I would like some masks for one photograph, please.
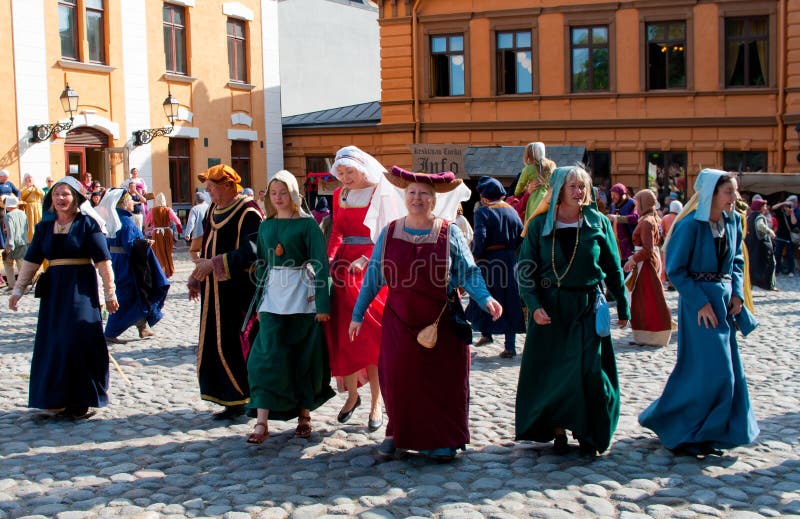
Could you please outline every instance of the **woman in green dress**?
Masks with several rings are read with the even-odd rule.
[[[259,227],[257,246],[258,266],[256,273],[260,285],[256,297],[260,325],[259,332],[248,359],[248,375],[251,399],[248,408],[250,416],[257,416],[254,432],[247,437],[247,443],[260,444],[268,437],[268,418],[282,420],[299,419],[295,435],[307,439],[311,434],[310,413],[335,395],[330,386],[330,371],[325,338],[321,323],[329,320],[328,264],[325,243],[320,229],[313,218],[300,209],[300,197],[296,177],[287,171],[279,171],[268,185],[268,197],[265,201],[266,218]]]
[[[520,371],[516,404],[516,440],[553,441],[556,452],[563,455],[569,451],[566,429],[579,441],[582,455],[594,455],[607,449],[619,418],[619,390],[614,354],[610,336],[602,337],[597,334],[595,324],[595,302],[600,283],[604,281],[617,300],[619,327],[625,327],[629,318],[629,307],[623,288],[623,274],[620,266],[616,243],[609,220],[598,211],[592,200],[591,178],[581,167],[563,167],[555,170],[551,178],[552,196],[548,210],[532,220],[521,248],[518,269],[520,293],[531,314]]]

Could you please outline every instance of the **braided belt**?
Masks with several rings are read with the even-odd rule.
[[[689,276],[692,280],[696,281],[705,282],[712,282],[729,281],[732,279],[730,275],[721,273],[713,272],[700,272],[696,273],[690,273]]]

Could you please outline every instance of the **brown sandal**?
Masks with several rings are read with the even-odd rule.
[[[269,436],[269,432],[267,428],[267,424],[264,422],[257,422],[254,429],[254,432],[249,435],[246,440],[246,443],[250,444],[254,444],[258,445],[263,443]],[[255,432],[255,429],[260,426],[264,428],[264,433],[259,433]]]
[[[311,419],[310,415],[302,415],[298,417],[298,424],[295,433],[296,437],[301,438],[308,438],[311,436],[312,430],[310,423]]]

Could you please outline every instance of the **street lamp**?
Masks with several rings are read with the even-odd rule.
[[[163,109],[166,116],[170,123],[170,127],[154,128],[135,131],[133,133],[134,140],[133,145],[138,146],[149,143],[156,137],[169,135],[173,131],[175,119],[177,118],[180,104],[168,90],[168,95],[162,104]]]
[[[77,113],[79,97],[78,93],[70,87],[67,83],[59,98],[61,102],[64,112],[69,114],[69,122],[36,125],[28,127],[32,134],[28,141],[33,143],[47,140],[54,134],[69,130],[72,126],[74,118],[74,113]]]

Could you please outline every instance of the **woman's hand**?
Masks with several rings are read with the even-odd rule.
[[[626,261],[627,262],[623,265],[623,269],[625,273],[627,273],[631,272],[636,265],[636,262],[631,258]]]
[[[534,191],[537,190],[544,185],[544,183],[542,179],[538,177],[536,179],[532,180],[527,184],[526,189],[527,193],[530,194]]]
[[[543,308],[539,308],[534,311],[533,318],[536,323],[541,326],[548,325],[551,323],[551,319],[547,313]]]
[[[349,269],[349,273],[356,274],[362,272],[366,267],[369,261],[368,259],[362,256],[350,263]]]
[[[486,310],[492,317],[492,321],[497,321],[501,316],[503,311],[502,307],[499,302],[491,298],[486,305]]]
[[[9,309],[16,312],[18,310],[17,305],[17,304],[21,297],[20,295],[12,295],[9,299]]]
[[[705,325],[706,328],[716,328],[718,324],[718,321],[712,306],[710,302],[704,305],[698,312],[698,326]]]
[[[628,324],[628,320],[621,319],[623,320],[618,320],[618,326],[620,329],[624,329],[627,325]]]
[[[358,322],[352,321],[351,322],[349,326],[349,335],[351,342],[355,340],[355,338],[359,335],[361,327],[362,327],[362,323]]]
[[[732,296],[728,306],[728,315],[735,316],[741,312],[742,308],[742,303],[743,305],[742,299],[737,296]]]
[[[113,314],[114,313],[119,309],[119,304],[115,297],[114,299],[107,299],[105,303],[106,303],[106,308],[108,312]]]
[[[330,314],[326,313],[317,313],[315,319],[318,322],[325,322],[329,321],[330,317]]]

